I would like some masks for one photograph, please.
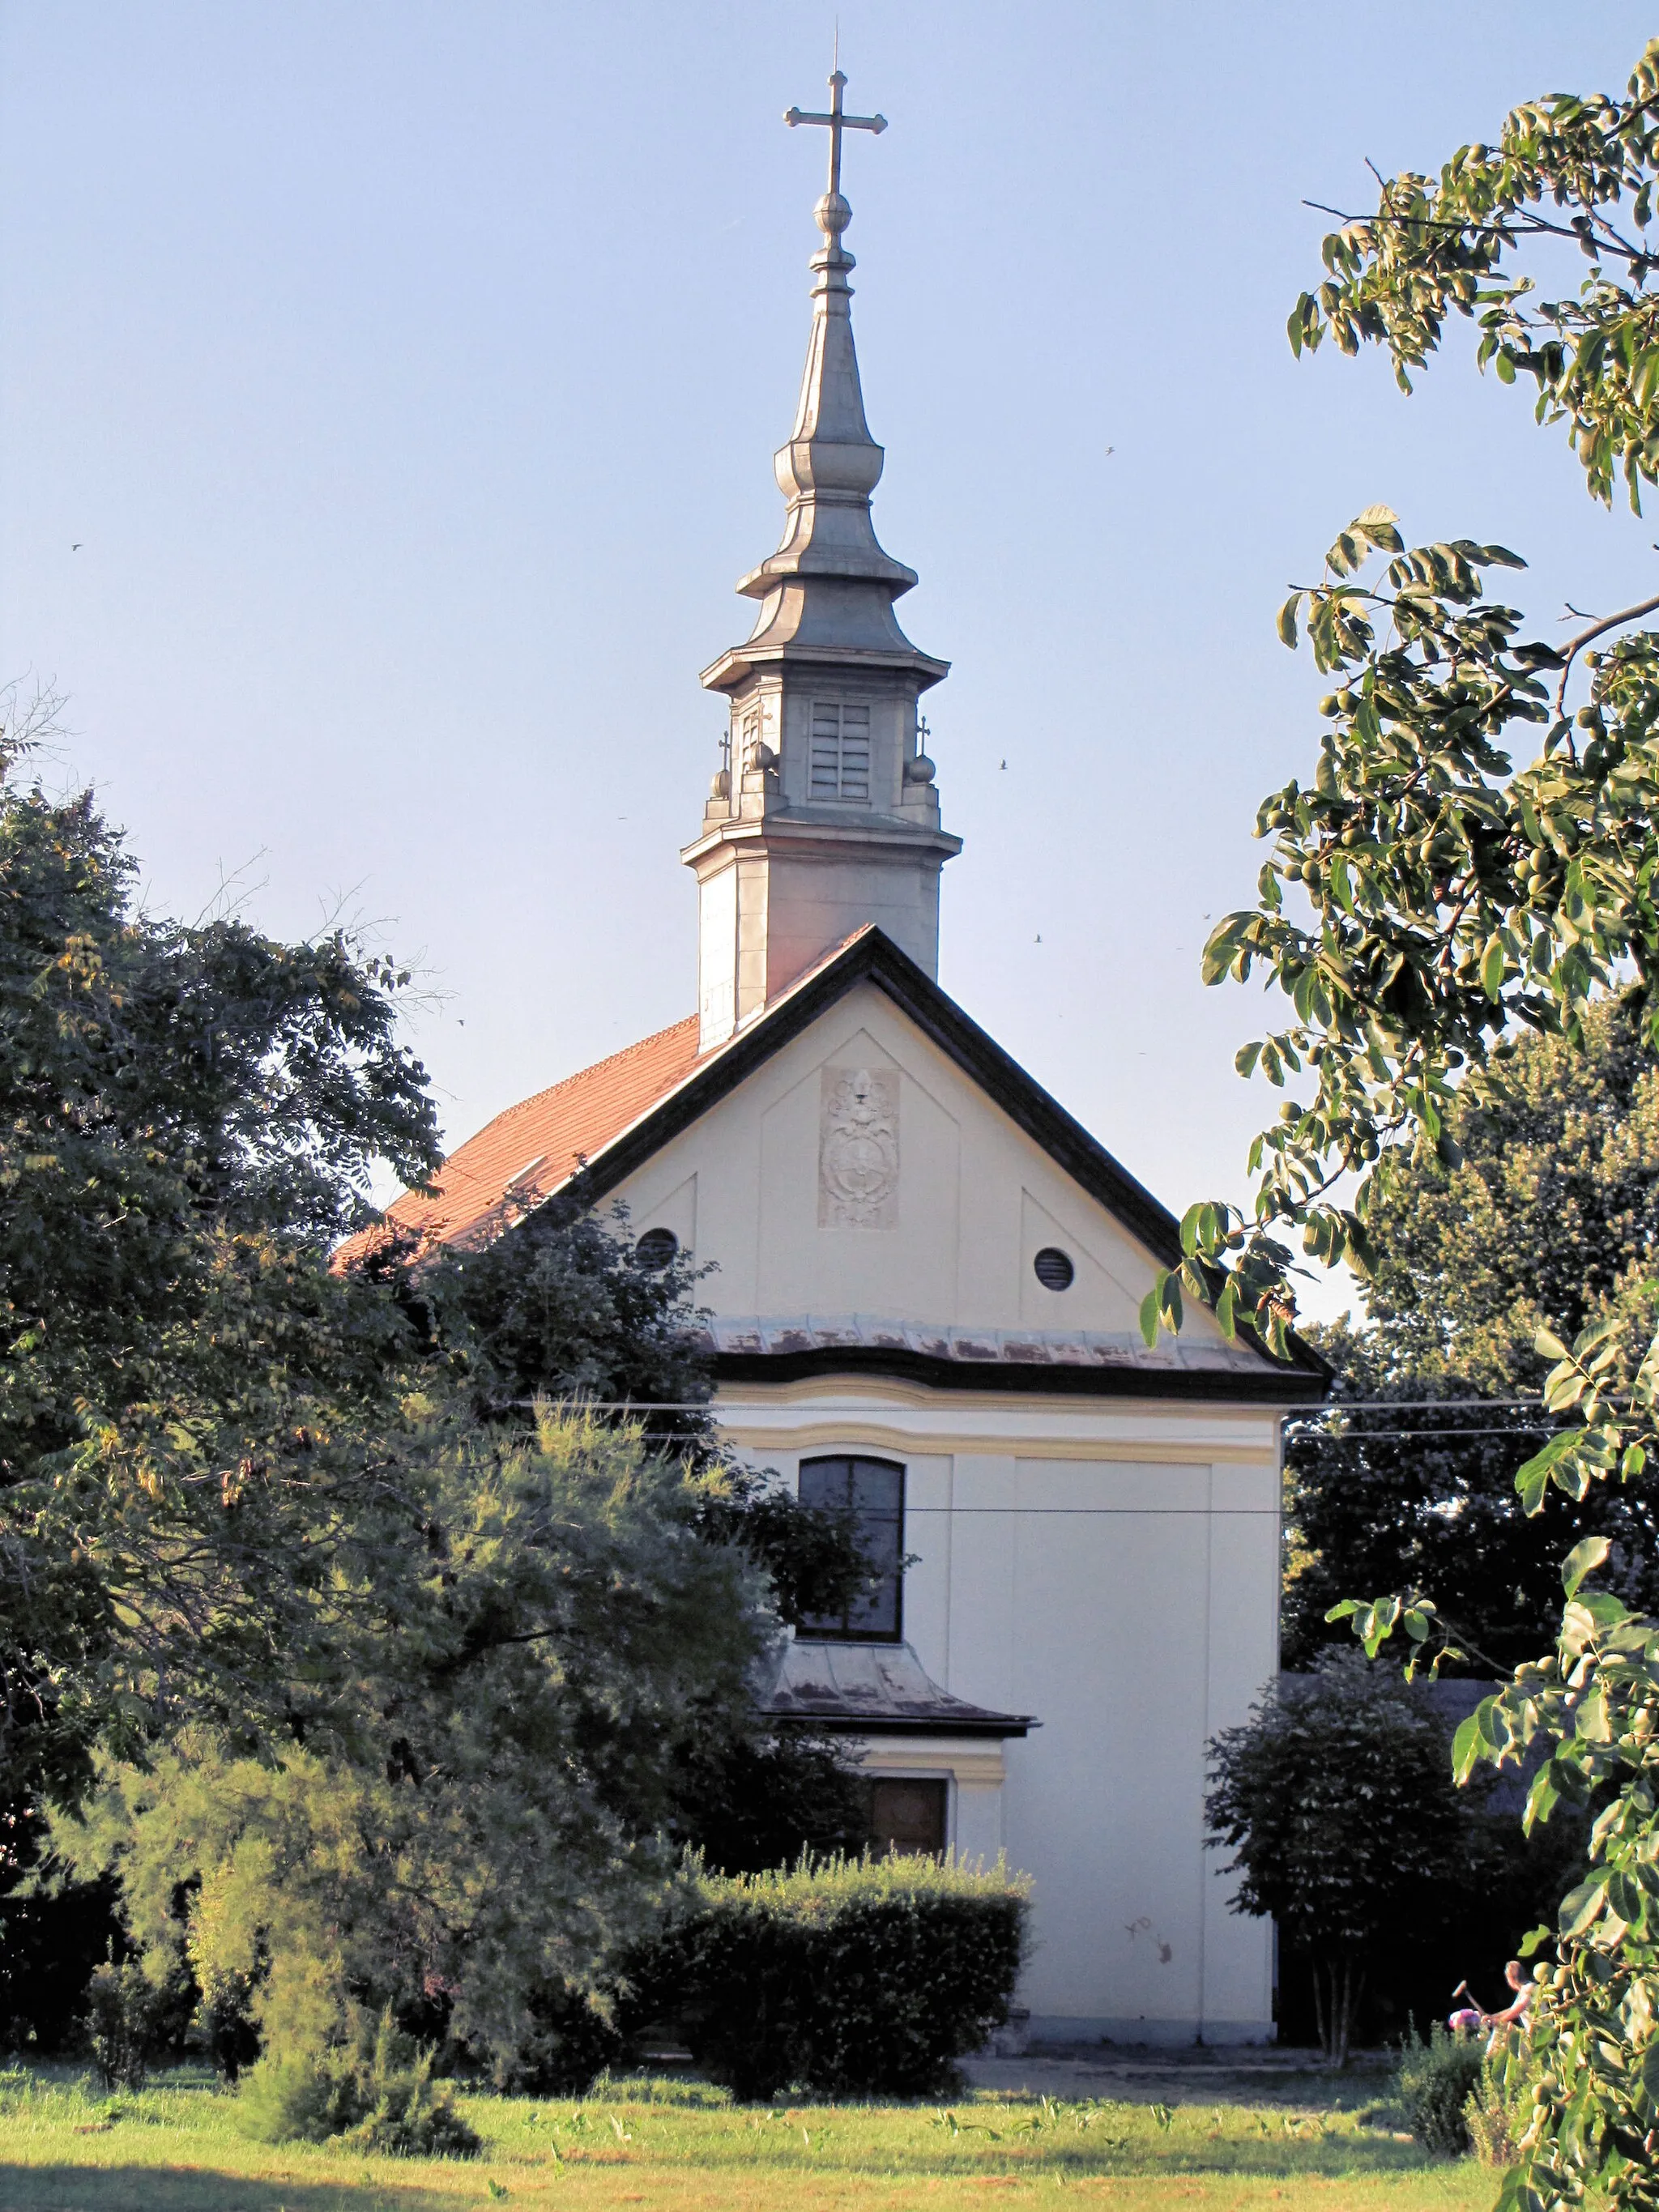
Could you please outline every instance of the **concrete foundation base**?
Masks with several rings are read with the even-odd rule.
[[[1276,2025],[1271,2021],[1190,2021],[1152,2019],[1142,2017],[1082,2017],[1032,2014],[1025,2030],[1028,2045],[1109,2045],[1164,2048],[1196,2045],[1223,2046],[1272,2045],[1277,2039]]]

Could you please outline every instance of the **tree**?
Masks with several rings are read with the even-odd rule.
[[[196,1758],[279,1771],[302,1751],[343,1789],[410,1763],[433,1793],[447,1753],[394,1717],[404,1699],[488,1744],[500,1720],[488,1690],[520,1637],[556,1648],[556,1623],[585,1576],[579,1514],[567,1535],[516,1509],[490,1526],[489,1565],[506,1596],[441,1558],[454,1526],[534,1444],[538,1394],[666,1400],[655,1439],[616,1440],[651,1468],[629,1481],[635,1551],[654,1537],[686,1577],[677,1675],[641,1633],[620,1567],[589,1606],[592,1686],[568,1653],[560,1695],[606,1779],[584,1848],[595,1894],[638,1888],[657,1833],[685,1833],[729,1759],[765,1787],[810,1782],[821,1797],[850,1788],[827,1747],[773,1745],[755,1721],[749,1669],[776,1623],[751,1559],[789,1601],[819,1573],[862,1575],[846,1543],[719,1457],[707,1418],[678,1409],[709,1395],[680,1279],[653,1276],[626,1242],[581,1217],[552,1222],[451,1280],[422,1278],[384,1248],[355,1269],[331,1264],[339,1235],[373,1218],[367,1184],[380,1161],[416,1182],[436,1163],[435,1123],[420,1068],[397,1037],[404,974],[336,934],[308,946],[274,944],[232,918],[186,927],[136,909],[132,862],[87,794],[59,801],[23,780],[21,739],[0,760],[0,1778],[5,1795],[6,1887],[28,1869],[46,1801],[74,1808],[113,1759],[139,1769],[187,1726]],[[464,1656],[452,1650],[462,1583],[477,1606]],[[672,1677],[672,1716],[662,1717],[654,1683]],[[592,1735],[629,1726],[603,1761]]]
[[[767,1474],[737,1461],[721,1441],[713,1414],[713,1360],[694,1292],[705,1271],[677,1255],[665,1266],[640,1260],[623,1206],[601,1218],[579,1183],[478,1253],[424,1255],[383,1241],[365,1246],[363,1264],[397,1282],[428,1340],[459,1346],[478,1413],[489,1421],[528,1426],[540,1401],[573,1401],[594,1407],[601,1421],[627,1421],[647,1443],[696,1471],[695,1527],[709,1543],[737,1547],[764,1576],[778,1619],[793,1628],[815,1613],[842,1609],[871,1577],[852,1516],[806,1507]],[[860,1850],[867,1838],[866,1810],[844,1746],[796,1723],[770,1728],[744,1705],[676,1750],[668,1832],[719,1870],[737,1875],[793,1863],[802,1851]]]
[[[233,917],[188,926],[149,918],[133,905],[134,864],[87,793],[53,799],[21,772],[51,708],[16,708],[0,744],[0,1616],[6,1690],[0,1751],[9,1781],[73,1796],[100,1734],[134,1726],[157,1685],[241,1677],[289,1582],[308,1576],[307,1546],[294,1543],[296,1499],[310,1534],[328,1518],[318,1438],[335,1430],[340,1403],[373,1389],[400,1326],[384,1294],[334,1282],[325,1267],[328,1242],[367,1212],[367,1182],[381,1159],[417,1181],[435,1161],[435,1123],[421,1069],[396,1036],[403,971],[337,933],[307,945],[278,945]]]
[[[1186,1263],[1149,1292],[1144,1326],[1179,1325],[1182,1293],[1213,1297],[1224,1330],[1245,1323],[1282,1347],[1293,1316],[1287,1231],[1317,1260],[1370,1257],[1369,1218],[1415,1153],[1458,1162],[1451,1123],[1513,1057],[1517,1024],[1582,1050],[1588,1007],[1628,988],[1649,1048],[1659,1044],[1659,635],[1633,628],[1659,601],[1641,587],[1623,611],[1588,623],[1561,648],[1522,638],[1522,616],[1485,598],[1488,573],[1523,565],[1508,549],[1466,538],[1407,550],[1391,511],[1375,506],[1338,535],[1317,581],[1294,588],[1279,618],[1285,644],[1305,632],[1331,689],[1312,781],[1291,781],[1263,804],[1257,828],[1274,840],[1253,908],[1225,917],[1205,949],[1206,975],[1245,980],[1256,965],[1291,999],[1292,1020],[1239,1054],[1240,1071],[1299,1088],[1253,1147],[1254,1216],[1205,1202],[1183,1224]],[[1606,501],[1621,476],[1634,505],[1659,473],[1659,264],[1647,234],[1659,169],[1659,40],[1640,59],[1625,96],[1555,94],[1516,109],[1493,143],[1460,148],[1437,175],[1385,179],[1373,217],[1346,220],[1324,243],[1328,279],[1291,313],[1293,347],[1386,345],[1403,387],[1437,349],[1452,313],[1477,323],[1479,358],[1504,383],[1530,378],[1542,423],[1565,426],[1592,495]],[[1567,1602],[1553,1650],[1525,1665],[1456,1732],[1457,1771],[1548,1750],[1528,1793],[1528,1824],[1562,1802],[1597,1802],[1589,1875],[1564,1899],[1528,2035],[1541,2067],[1542,2101],[1502,2201],[1513,2208],[1577,2203],[1594,2187],[1620,2208],[1659,2205],[1659,1623],[1587,1583],[1612,1550],[1601,1533],[1576,1544],[1561,1567]],[[1535,1512],[1552,1486],[1581,1501],[1598,1485],[1641,1483],[1659,1439],[1659,1340],[1623,1395],[1612,1391],[1620,1358],[1617,1323],[1596,1322],[1571,1340],[1540,1330],[1547,1409],[1576,1418],[1516,1473],[1522,1506]],[[1400,1630],[1420,1650],[1437,1642],[1431,1601],[1413,1589],[1340,1607],[1370,1652]],[[1575,297],[1540,295],[1534,260],[1559,242],[1583,252],[1588,269]],[[1543,736],[1533,763],[1516,772],[1504,745],[1533,724]]]
[[[439,2016],[454,2037],[510,2078],[544,2008],[595,1982],[608,1955],[642,1926],[674,1863],[667,1840],[678,1760],[747,1709],[750,1670],[774,1632],[761,1581],[736,1550],[700,1534],[696,1479],[628,1432],[547,1408],[532,1431],[492,1430],[455,1411],[418,1407],[382,1446],[400,1496],[421,1502],[424,1540],[384,1561],[374,1587],[345,1593],[331,1625],[330,1667],[279,1758],[253,1757],[207,1726],[184,1731],[141,1765],[108,1761],[83,1820],[58,1815],[52,1836],[58,1857],[82,1878],[118,1871],[131,1927],[157,1979],[182,1955],[210,2003],[227,1989],[243,1990],[272,2051],[292,2056],[349,2043],[362,2019],[390,2003],[420,2021]]]
[[[580,1182],[477,1254],[423,1253],[394,1237],[366,1240],[356,1264],[372,1277],[392,1283],[426,1342],[459,1352],[482,1418],[528,1425],[538,1401],[575,1401],[598,1408],[601,1418],[635,1423],[650,1443],[690,1462],[704,1478],[700,1525],[711,1541],[737,1543],[767,1575],[781,1620],[794,1627],[812,1614],[842,1610],[871,1578],[851,1515],[803,1506],[794,1494],[732,1457],[713,1417],[714,1372],[705,1316],[694,1304],[696,1287],[707,1271],[678,1254],[665,1265],[640,1260],[621,1203],[605,1218],[593,1211]]]
[[[1276,1920],[1282,1939],[1310,1968],[1321,2043],[1332,2063],[1344,2066],[1365,1981],[1381,1948],[1425,1918],[1438,1921],[1437,1906],[1465,1854],[1462,1810],[1449,1769],[1446,1732],[1420,1692],[1340,1653],[1309,1680],[1270,1687],[1247,1724],[1221,1733],[1211,1746],[1212,1784],[1206,1808],[1212,1839],[1237,1853],[1228,1870],[1241,1876],[1231,1909]]]
[[[1459,1164],[1419,1152],[1369,1209],[1365,1325],[1316,1331],[1317,1346],[1336,1368],[1338,1423],[1293,1428],[1286,1438],[1292,1561],[1285,1594],[1283,1663],[1299,1668],[1348,1631],[1324,1616],[1349,1591],[1432,1586],[1442,1620],[1476,1670],[1506,1672],[1547,1641],[1559,1607],[1559,1560],[1577,1540],[1599,1528],[1611,1538],[1608,1583],[1629,1605],[1659,1606],[1659,1520],[1653,1495],[1639,1486],[1577,1501],[1553,1490],[1530,1519],[1514,1490],[1514,1470],[1556,1425],[1516,1400],[1539,1392],[1550,1364],[1534,1350],[1535,1330],[1548,1322],[1571,1336],[1594,1322],[1619,1321],[1621,1374],[1628,1383],[1654,1331],[1655,1293],[1649,1276],[1659,1261],[1659,1073],[1628,1007],[1607,1000],[1586,1013],[1582,1054],[1555,1036],[1524,1036],[1485,1097],[1460,1108],[1452,1124]]]

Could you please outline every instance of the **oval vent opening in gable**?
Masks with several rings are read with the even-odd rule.
[[[646,1230],[636,1241],[635,1255],[640,1264],[648,1269],[658,1270],[666,1267],[676,1256],[679,1249],[678,1237],[671,1230],[659,1226]]]
[[[1037,1251],[1033,1262],[1034,1272],[1042,1285],[1051,1291],[1063,1291],[1073,1285],[1075,1272],[1073,1263],[1066,1253],[1058,1248],[1046,1247]]]

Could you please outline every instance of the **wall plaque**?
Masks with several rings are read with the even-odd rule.
[[[890,1231],[898,1226],[899,1130],[899,1073],[896,1068],[824,1068],[822,1072],[818,1220],[819,1227]]]

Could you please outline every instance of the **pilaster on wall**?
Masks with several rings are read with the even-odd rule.
[[[1276,1465],[1218,1465],[1212,1468],[1209,1531],[1206,1741],[1224,1729],[1242,1724],[1278,1669],[1276,1592],[1280,1574],[1279,1474]],[[1228,1907],[1237,1878],[1225,1873],[1226,1853],[1207,1850],[1201,1875],[1201,2030],[1211,2040],[1271,2039],[1273,2012],[1273,1926],[1270,1921],[1234,1914]]]

